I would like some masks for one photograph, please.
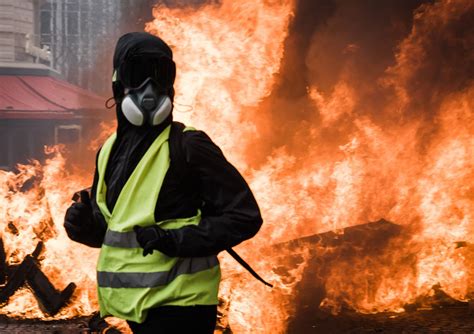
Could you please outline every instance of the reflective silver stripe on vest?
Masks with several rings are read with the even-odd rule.
[[[192,274],[212,268],[219,264],[217,256],[207,256],[209,257],[179,258],[174,267],[167,271],[160,272],[142,273],[112,272],[97,272],[97,280],[99,287],[122,288],[151,288],[169,284],[173,280],[180,275],[187,274]]]
[[[107,229],[103,243],[108,246],[122,248],[141,248],[141,247],[136,239],[136,234],[134,231],[126,232],[120,232],[114,231]]]

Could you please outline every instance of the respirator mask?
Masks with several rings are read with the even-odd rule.
[[[174,62],[171,59],[163,57],[160,58],[153,55],[146,55],[141,54],[127,59],[121,64],[114,74],[113,81],[119,81],[124,89],[124,96],[121,102],[121,110],[126,119],[132,124],[136,126],[142,126],[147,124],[153,126],[161,124],[171,113],[173,106],[169,93],[173,83],[170,77],[174,80],[175,68]]]

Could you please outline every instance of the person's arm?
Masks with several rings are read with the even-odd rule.
[[[96,168],[93,182],[90,193],[86,190],[82,190],[80,193],[80,202],[76,202],[71,205],[66,212],[64,226],[69,238],[74,241],[96,248],[100,248],[104,239],[107,225],[95,202],[98,178],[98,173]]]
[[[192,225],[169,231],[176,247],[173,256],[186,257],[196,257],[216,254],[254,236],[258,231],[262,223],[261,214],[255,199],[247,183],[233,165],[228,162],[221,151],[203,131],[188,131],[183,134],[183,151],[185,155],[187,165],[198,179],[200,196],[203,203],[202,212],[202,219],[198,225]]]

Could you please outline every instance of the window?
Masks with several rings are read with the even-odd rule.
[[[52,14],[55,9],[54,5],[48,2],[47,2],[41,6],[40,13],[40,22],[39,26],[40,32],[40,43],[41,47],[45,45],[51,46],[52,40],[52,31],[53,21],[52,23],[53,18]]]
[[[70,35],[78,35],[79,33],[79,12],[75,11],[76,12],[68,12],[67,29],[67,34]]]
[[[80,143],[81,141],[81,137],[82,127],[79,125],[60,125],[55,127],[55,144],[69,144]]]
[[[10,137],[8,131],[8,127],[6,126],[1,126],[0,129],[0,169],[6,169],[6,170],[10,168]]]

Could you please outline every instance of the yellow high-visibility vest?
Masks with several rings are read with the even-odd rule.
[[[200,211],[196,216],[155,222],[154,216],[155,208],[162,184],[170,164],[169,143],[170,125],[155,140],[140,161],[122,189],[111,213],[106,204],[106,186],[104,177],[111,150],[116,139],[116,133],[108,138],[100,152],[97,165],[98,179],[96,199],[97,204],[107,223],[108,227],[101,250],[97,266],[98,296],[101,316],[110,315],[139,323],[145,321],[148,309],[166,305],[185,306],[218,304],[218,291],[220,279],[220,268],[217,256],[198,257],[188,258],[170,257],[158,251],[143,257],[143,250],[138,243],[133,229],[134,225],[147,226],[156,224],[165,229],[175,229],[188,225],[197,225],[200,221]]]

